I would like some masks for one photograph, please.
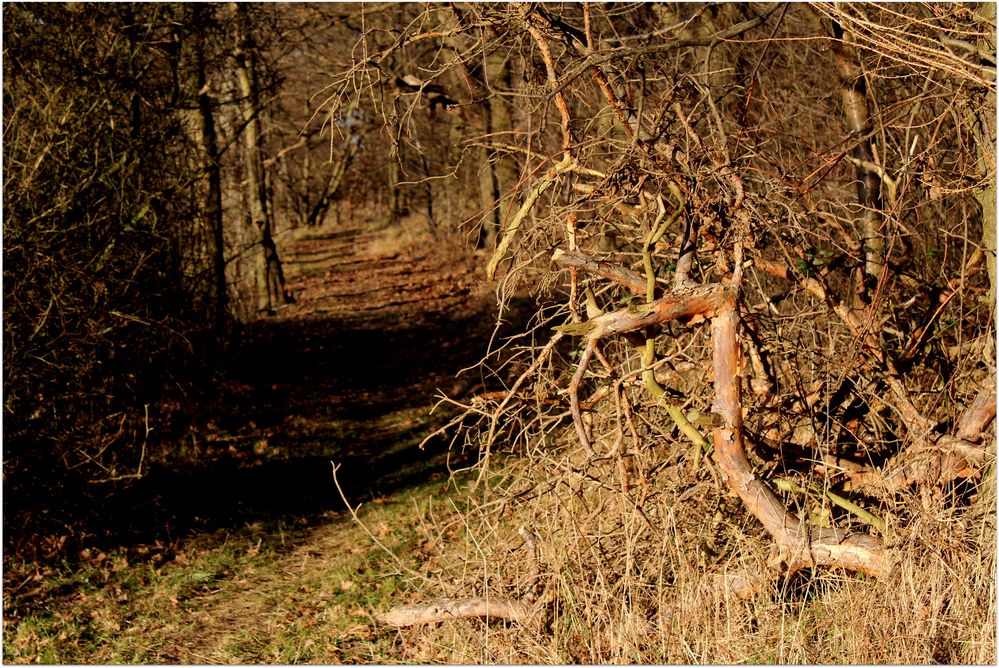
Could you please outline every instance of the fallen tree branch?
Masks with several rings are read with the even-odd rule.
[[[835,566],[876,576],[886,576],[893,570],[893,561],[879,538],[866,534],[850,534],[842,530],[811,527],[791,515],[783,503],[763,480],[754,473],[743,444],[740,388],[737,299],[742,272],[741,246],[734,257],[735,270],[730,284],[710,284],[688,288],[668,295],[636,310],[626,309],[602,315],[583,323],[575,323],[557,328],[560,332],[588,336],[588,352],[595,341],[606,336],[628,332],[687,316],[710,318],[712,323],[715,402],[712,411],[720,417],[721,426],[714,428],[715,458],[725,480],[772,536],[790,569],[816,565]],[[572,382],[576,386],[590,356],[585,354]],[[585,448],[589,446],[584,432],[581,436]],[[582,430],[577,420],[577,431]]]
[[[377,616],[381,622],[397,627],[406,627],[466,618],[485,617],[487,621],[491,619],[504,619],[528,625],[533,620],[534,610],[520,600],[498,596],[453,599],[444,598],[425,603],[411,604],[399,606]]]
[[[579,252],[556,249],[552,256],[552,261],[560,266],[570,268],[578,268],[601,277],[626,288],[636,295],[644,295],[646,291],[646,279],[636,272],[612,264],[607,262],[591,258]]]
[[[399,628],[466,618],[482,617],[488,619],[503,619],[531,626],[540,620],[539,613],[549,601],[549,590],[546,586],[540,597],[535,600],[541,576],[537,545],[538,536],[525,526],[520,526],[517,532],[524,541],[530,568],[526,591],[522,599],[499,596],[452,598],[441,598],[428,602],[396,606],[387,612],[377,615],[378,620]]]
[[[742,433],[742,413],[738,367],[738,311],[735,300],[731,298],[723,304],[712,321],[713,359],[715,382],[715,403],[712,411],[722,416],[723,425],[714,430],[715,458],[729,487],[741,498],[753,515],[758,518],[774,539],[790,570],[813,565],[836,566],[880,577],[886,576],[893,571],[893,561],[880,539],[867,534],[849,534],[842,530],[811,527],[792,516],[768,485],[754,473],[745,451]]]
[[[707,284],[667,295],[650,303],[641,305],[637,308],[627,308],[604,314],[582,323],[576,323],[559,326],[556,330],[565,334],[586,336],[591,339],[599,339],[610,335],[625,333],[687,317],[697,317],[708,318],[713,316],[720,305],[731,298],[736,290],[732,287],[720,284]]]

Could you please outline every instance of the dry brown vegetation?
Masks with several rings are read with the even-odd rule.
[[[799,5],[430,7],[390,42],[371,29],[350,71],[333,86],[332,109],[380,88],[386,59],[420,71],[424,86],[392,129],[419,154],[432,124],[415,123],[432,81],[446,92],[477,76],[492,105],[514,98],[522,116],[465,141],[483,148],[500,189],[501,227],[486,272],[499,277],[499,302],[527,290],[544,302],[527,334],[505,342],[507,391],[456,402],[467,410],[455,437],[481,454],[469,512],[429,519],[440,536],[418,595],[382,618],[401,627],[445,621],[440,628],[412,630],[418,659],[472,662],[790,662],[992,661],[995,655],[994,316],[994,90],[994,16],[970,6]],[[526,73],[524,81],[488,79],[498,71]],[[442,43],[439,59],[427,60],[423,42]],[[512,160],[519,176],[504,182],[501,167]],[[509,627],[484,626],[477,617],[511,620]]]
[[[178,329],[221,343],[235,320],[253,321],[241,352],[247,381],[227,383],[236,435],[217,434],[219,458],[290,459],[292,504],[317,468],[303,453],[349,454],[357,468],[339,471],[361,565],[346,542],[298,533],[292,546],[255,522],[186,559],[190,536],[154,550],[165,564],[145,560],[150,546],[104,555],[90,567],[19,562],[5,572],[5,608],[17,641],[4,657],[19,660],[399,661],[466,663],[994,663],[996,659],[995,4],[366,4],[104,7],[82,22],[78,6],[5,6],[5,164],[5,416],[20,418],[3,472],[28,490],[54,453],[90,485],[142,480],[148,423],[136,406],[161,407],[154,371],[211,370],[212,347],[175,334]],[[354,513],[362,484],[399,485],[390,473],[367,482],[362,463],[402,461],[411,479],[414,433],[435,428],[425,439],[452,470],[456,487],[433,485],[404,508]],[[441,392],[433,426],[412,416],[430,384]],[[440,378],[481,342],[488,352],[453,384]],[[206,643],[183,646],[195,624],[219,620]],[[494,287],[499,320],[494,330],[482,312],[483,292]],[[159,463],[187,462],[190,452],[164,441]],[[55,534],[33,542],[51,559],[65,550]],[[158,621],[144,602],[183,598]],[[242,613],[265,629],[232,632]],[[25,496],[25,523],[45,514]],[[136,642],[127,628],[147,629],[155,642]],[[59,113],[67,99],[91,114]],[[124,345],[140,325],[145,346]],[[388,426],[364,422],[377,406]],[[317,575],[324,554],[340,565]],[[122,357],[101,368],[104,350]]]

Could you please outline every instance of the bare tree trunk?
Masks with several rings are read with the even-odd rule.
[[[850,131],[859,137],[852,151],[855,167],[858,201],[862,209],[859,222],[862,249],[865,259],[865,283],[869,285],[879,280],[884,263],[884,241],[882,236],[881,183],[874,169],[874,158],[869,138],[862,137],[871,130],[866,86],[856,50],[850,43],[850,36],[835,22],[833,28],[836,39],[832,48],[835,62],[842,86],[841,90],[845,120]]]
[[[979,168],[988,185],[980,191],[977,198],[982,208],[982,248],[985,255],[991,289],[991,297],[995,299],[996,289],[996,149],[996,93],[992,89],[987,96],[988,104],[979,112],[976,127],[976,135],[978,150]],[[991,34],[991,39],[981,39],[979,46],[983,52],[995,56],[996,50],[995,34],[992,28],[996,22],[996,5],[993,1],[979,4],[977,10],[986,25],[985,34]]]
[[[225,326],[228,319],[228,289],[226,277],[225,242],[222,200],[221,172],[218,160],[218,144],[211,98],[207,81],[204,36],[199,32],[197,46],[197,88],[200,123],[200,137],[199,146],[202,156],[203,166],[208,178],[208,190],[205,203],[205,218],[212,234],[212,245],[211,249],[214,284],[214,300],[216,327],[221,331]],[[196,5],[196,24],[200,23],[197,18],[204,10],[205,5]]]
[[[496,88],[508,90],[512,88],[510,63],[505,54],[497,52],[486,58],[487,75],[491,90],[490,117],[491,132],[513,129],[513,121],[509,102],[498,95]],[[503,205],[503,196],[517,181],[516,163],[512,157],[497,155],[489,163],[490,178],[495,209],[490,221],[490,229],[486,230],[485,248],[492,248],[495,244],[495,238],[501,224],[504,206],[513,211],[509,203]]]
[[[222,331],[227,323],[229,303],[225,256],[221,174],[218,158],[218,141],[213,106],[207,74],[206,44],[207,26],[213,18],[207,4],[193,4],[189,24],[196,27],[188,37],[177,32],[176,40],[186,40],[191,49],[192,67],[178,53],[174,73],[177,88],[175,93],[197,101],[196,108],[179,108],[177,113],[181,116],[188,139],[197,149],[196,158],[191,167],[195,175],[193,187],[197,218],[192,222],[196,227],[197,241],[193,241],[192,258],[195,274],[211,272],[211,281],[204,291],[209,298],[211,317],[218,331]],[[133,132],[137,132],[140,119],[138,97],[133,97]],[[181,80],[181,72],[189,73],[185,79]]]
[[[260,113],[256,75],[253,59],[253,44],[249,33],[246,6],[234,2],[232,6],[238,25],[234,55],[236,62],[236,76],[241,98],[240,106],[245,125],[244,134],[248,187],[248,196],[251,219],[260,232],[263,254],[260,275],[262,291],[259,296],[259,309],[269,311],[273,310],[275,301],[280,298],[287,303],[294,300],[287,291],[279,257],[273,238],[273,223],[268,203],[265,172],[261,152]]]
[[[473,132],[478,131],[487,139],[487,144],[481,148],[478,172],[479,208],[482,216],[475,248],[489,248],[495,245],[496,236],[501,224],[501,212],[499,206],[499,187],[496,169],[488,144],[495,127],[509,127],[495,124],[503,120],[496,115],[501,104],[494,99],[488,83],[490,65],[494,65],[502,72],[502,58],[483,56],[482,69],[478,72],[473,71],[461,56],[461,49],[452,42],[447,45],[452,53],[452,60],[465,85],[461,95],[465,98],[462,106],[463,126]],[[452,6],[452,11],[461,20],[462,16],[459,10]]]

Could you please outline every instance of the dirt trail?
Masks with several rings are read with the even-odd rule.
[[[306,234],[283,250],[288,285],[298,300],[248,325],[214,403],[200,462],[192,461],[191,476],[204,478],[207,498],[184,498],[183,504],[214,508],[214,522],[250,521],[285,513],[305,514],[341,507],[329,473],[331,458],[341,464],[352,493],[373,499],[426,476],[443,465],[442,444],[421,451],[413,447],[444,417],[427,415],[440,390],[454,397],[479,384],[476,372],[456,373],[481,359],[495,323],[491,298],[477,287],[481,282],[468,255],[459,248],[427,238],[413,240],[397,227],[372,229],[370,225]]]
[[[89,663],[326,663],[381,660],[398,655],[395,634],[373,624],[370,611],[390,603],[401,580],[385,576],[391,562],[362,528],[352,523],[333,479],[331,461],[339,466],[337,476],[352,506],[365,503],[365,520],[381,541],[404,553],[419,542],[412,514],[414,501],[445,490],[449,470],[467,464],[469,455],[451,452],[444,438],[417,445],[452,416],[446,409],[428,415],[441,390],[452,397],[478,391],[484,384],[476,371],[455,375],[479,362],[493,333],[494,305],[469,255],[457,246],[414,235],[403,226],[377,228],[369,223],[346,228],[308,231],[281,247],[288,285],[298,300],[244,326],[238,347],[225,358],[214,394],[184,403],[155,426],[157,434],[169,434],[150,456],[144,476],[126,488],[75,510],[87,522],[73,561],[54,566],[28,564],[11,579],[5,577],[5,630],[18,638],[5,657],[12,662]]]
[[[274,654],[273,637],[298,632],[318,643],[313,629],[336,626],[337,617],[363,618],[366,612],[338,604],[344,583],[329,573],[344,558],[372,547],[359,531],[346,532],[344,513],[331,522],[329,509],[342,509],[330,472],[331,458],[341,465],[338,475],[352,501],[372,500],[433,476],[444,477],[446,449],[443,442],[419,451],[415,446],[441,418],[429,419],[427,413],[438,388],[455,395],[478,383],[476,374],[456,381],[456,372],[475,363],[482,355],[493,327],[492,298],[480,292],[472,261],[458,249],[430,242],[406,244],[390,228],[374,231],[358,228],[305,235],[284,251],[283,261],[296,302],[248,325],[239,354],[232,363],[216,407],[218,418],[211,426],[225,463],[190,472],[202,482],[184,485],[194,495],[183,503],[193,518],[196,506],[211,508],[212,517],[198,521],[229,525],[292,514],[316,526],[306,541],[281,554],[274,563],[237,572],[209,592],[185,604],[181,618],[144,631],[158,638],[158,661],[193,663],[232,661],[236,642],[244,645],[234,654],[244,661],[294,660],[284,654]],[[330,648],[304,648],[305,655],[332,661],[357,655],[337,654],[336,643],[368,643],[373,633],[371,624],[357,623],[329,638]],[[220,482],[220,465],[229,479]]]
[[[445,411],[429,412],[440,392],[457,397],[480,386],[480,376],[474,370],[455,376],[480,361],[493,330],[494,308],[468,253],[455,246],[410,234],[401,226],[377,227],[369,223],[330,231],[310,231],[284,244],[282,251],[288,284],[298,300],[244,326],[239,347],[230,354],[214,394],[178,411],[193,425],[156,425],[157,434],[173,430],[176,435],[152,459],[145,476],[104,503],[81,511],[104,536],[97,541],[102,549],[174,540],[191,534],[286,518],[315,518],[344,506],[332,482],[331,461],[338,463],[352,499],[374,499],[446,471],[448,452],[444,440],[416,448],[426,435],[449,419]]]

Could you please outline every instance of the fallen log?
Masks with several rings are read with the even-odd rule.
[[[387,624],[398,627],[406,627],[457,619],[484,617],[488,619],[502,619],[522,623],[529,623],[533,616],[532,608],[519,600],[500,596],[474,597],[457,599],[443,598],[428,602],[398,606],[385,613],[378,615],[378,619]]]

